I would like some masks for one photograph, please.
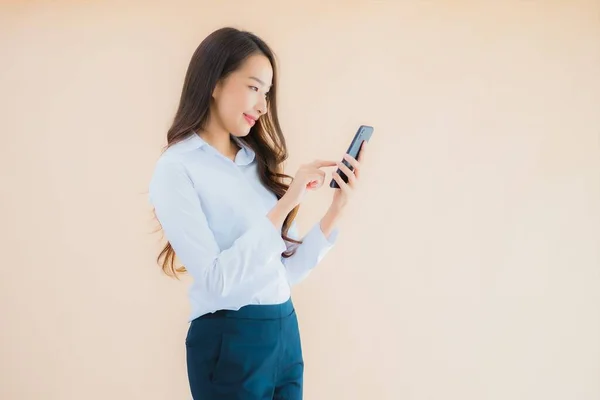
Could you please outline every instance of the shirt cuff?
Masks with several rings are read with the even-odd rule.
[[[282,253],[286,251],[287,247],[285,242],[282,237],[281,234],[273,224],[269,218],[265,216],[260,221],[257,227],[263,235],[259,235],[265,239],[264,243],[266,247],[264,247],[266,253],[271,255],[268,261],[269,263],[273,257],[280,257]]]
[[[339,234],[339,230],[337,227],[333,229],[329,236],[325,236],[320,226],[320,222],[317,222],[304,238],[302,245],[313,249],[320,254],[320,259],[327,251],[333,247],[337,240]]]

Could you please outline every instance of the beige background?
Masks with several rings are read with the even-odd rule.
[[[311,158],[340,158],[358,124],[372,124],[376,127],[362,185],[338,245],[307,281],[294,290],[306,355],[306,399],[517,400],[600,399],[600,10],[599,1],[508,1],[287,2],[183,1],[145,2],[2,2],[0,25],[1,61],[0,133],[2,252],[0,291],[0,399],[188,399],[183,340],[187,329],[187,279],[179,283],[162,276],[154,260],[161,244],[146,198],[147,183],[177,103],[185,69],[196,46],[212,30],[228,24],[252,30],[268,41],[279,55],[282,71],[281,117],[291,150],[288,172]],[[307,201],[299,217],[304,230],[324,213],[332,192],[325,188]]]

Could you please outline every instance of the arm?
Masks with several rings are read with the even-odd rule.
[[[302,239],[303,243],[298,246],[294,255],[288,258],[282,258],[282,261],[285,266],[288,280],[291,285],[297,284],[307,277],[310,272],[325,256],[335,243],[339,234],[339,230],[336,226],[339,214],[330,209],[319,223],[315,224],[312,228]],[[292,224],[288,233],[291,238],[298,239],[298,232],[295,220]]]
[[[199,198],[183,166],[179,163],[166,159],[161,159],[157,164],[150,186],[150,199],[166,237],[171,244],[177,256],[196,281],[206,291],[218,296],[226,296],[236,290],[241,285],[253,284],[258,286],[276,277],[277,271],[265,267],[286,248],[277,228],[286,214],[279,203],[268,215],[260,218],[227,249],[220,249],[210,228]]]

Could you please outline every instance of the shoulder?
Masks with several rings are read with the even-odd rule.
[[[169,193],[173,195],[187,191],[186,188],[194,186],[187,167],[185,158],[179,153],[175,147],[171,147],[162,153],[155,162],[150,178],[149,185],[149,195],[151,199],[159,195],[165,195]]]
[[[152,180],[155,180],[161,176],[166,174],[171,175],[181,174],[185,171],[185,167],[183,158],[172,152],[168,149],[163,153],[158,158],[155,163],[153,172],[152,176]]]
[[[192,163],[199,158],[200,154],[196,151],[199,147],[197,142],[195,140],[194,134],[185,139],[168,147],[158,158],[156,161],[154,169],[154,175],[163,174],[180,174],[186,172],[186,165]]]

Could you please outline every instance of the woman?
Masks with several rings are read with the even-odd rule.
[[[360,161],[345,155],[355,172],[335,161],[315,161],[301,166],[288,186],[281,164],[287,157],[287,149],[277,116],[277,75],[274,54],[264,41],[252,34],[231,28],[224,28],[211,33],[197,48],[188,67],[176,116],[167,136],[167,147],[158,160],[150,183],[150,201],[168,242],[158,258],[165,273],[177,277],[179,272],[188,271],[194,280],[188,293],[191,306],[190,324],[186,340],[188,376],[193,399],[302,399],[303,358],[296,316],[290,296],[290,286],[303,280],[334,244],[337,234],[337,224],[357,182]],[[323,218],[299,241],[294,219],[305,194],[321,187],[325,180],[324,168],[338,166],[349,178],[347,184],[334,171],[333,176],[341,188],[334,191],[332,203]],[[174,268],[174,257],[178,258],[186,268]]]

